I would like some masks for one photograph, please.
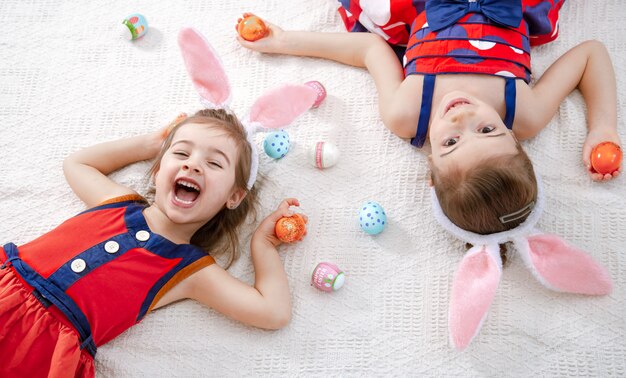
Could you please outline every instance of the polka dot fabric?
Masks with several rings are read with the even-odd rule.
[[[555,39],[558,35],[558,12],[565,0],[522,0],[523,20],[517,28],[504,27],[494,23],[481,14],[469,13],[454,24],[437,32],[431,31],[428,24],[423,2],[416,2],[414,6],[412,0],[391,0],[387,8],[382,5],[372,7],[369,0],[353,1],[345,0],[339,11],[345,24],[349,31],[360,31],[369,30],[381,35],[391,44],[407,46],[403,60],[405,75],[416,74],[475,73],[519,78],[529,82],[530,78],[530,46],[546,43]],[[384,25],[375,23],[384,21]]]
[[[264,150],[268,156],[274,159],[279,159],[285,156],[289,150],[290,146],[289,136],[288,133],[283,130],[275,131],[270,133],[265,137],[264,142]]]

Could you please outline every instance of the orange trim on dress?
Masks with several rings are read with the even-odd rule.
[[[203,268],[211,265],[215,263],[214,258],[209,255],[201,258],[182,269],[171,278],[159,291],[154,298],[148,309],[147,313],[149,313],[164,295],[171,289],[179,283],[194,273]]]
[[[138,194],[129,194],[125,195],[114,197],[104,201],[97,205],[98,206],[99,206],[116,203],[127,201],[132,201],[147,202],[147,200],[142,196]]]

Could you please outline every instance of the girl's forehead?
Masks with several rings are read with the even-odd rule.
[[[188,123],[179,127],[179,128],[174,136],[174,140],[179,139],[182,137],[194,136],[195,135],[203,137],[225,136],[229,136],[229,133],[220,126],[215,124],[197,123]]]
[[[219,149],[233,158],[237,155],[237,144],[230,134],[221,127],[213,125],[201,123],[189,123],[181,126],[176,132],[171,142],[170,146],[186,145],[208,150],[213,151]]]

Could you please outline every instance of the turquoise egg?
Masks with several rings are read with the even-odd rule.
[[[375,235],[381,233],[384,229],[387,222],[387,218],[384,210],[380,204],[374,201],[368,201],[362,205],[359,210],[359,223],[362,230],[371,235]]]
[[[283,130],[279,130],[277,131],[273,131],[267,134],[264,140],[263,146],[265,151],[268,156],[274,159],[279,159],[285,156],[289,150],[290,144],[289,139],[289,135]]]

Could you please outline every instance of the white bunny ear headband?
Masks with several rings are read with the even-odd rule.
[[[430,189],[435,218],[445,229],[458,238],[473,245],[466,253],[456,271],[453,280],[449,311],[449,328],[451,341],[458,350],[464,349],[478,333],[494,298],[502,272],[502,262],[499,251],[499,243],[512,242],[528,268],[540,283],[551,290],[588,295],[604,295],[610,293],[612,289],[611,279],[607,271],[584,252],[568,244],[558,236],[543,233],[535,228],[544,206],[544,196],[540,181],[537,176],[538,193],[536,201],[511,214],[501,217],[502,222],[529,214],[526,220],[517,227],[507,231],[485,235],[478,234],[464,230],[452,223],[443,212],[434,189]]]
[[[251,159],[251,171],[247,183],[247,189],[250,190],[255,182],[258,171],[259,159],[253,136],[260,128],[280,128],[288,125],[297,117],[312,107],[316,100],[317,96],[315,89],[305,85],[284,85],[268,92],[258,98],[251,108],[248,116],[242,120],[247,133],[247,138],[252,150]],[[179,33],[178,42],[189,75],[200,97],[200,101],[207,109],[227,109],[231,94],[230,84],[219,57],[212,47],[201,34],[192,28],[184,28]]]

